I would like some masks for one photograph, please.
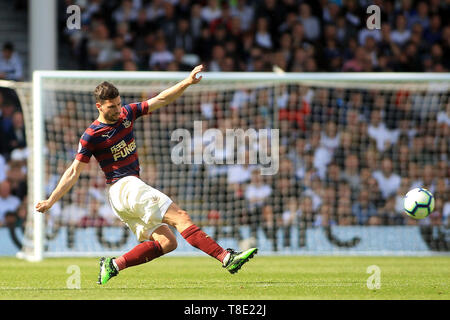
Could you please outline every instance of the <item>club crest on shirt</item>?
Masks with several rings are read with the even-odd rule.
[[[125,128],[129,128],[131,124],[131,121],[127,120],[124,120],[126,121],[122,121],[124,122],[122,123]]]

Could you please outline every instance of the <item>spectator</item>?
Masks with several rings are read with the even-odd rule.
[[[54,214],[54,218],[58,218],[60,222],[64,225],[75,226],[79,226],[80,222],[83,217],[88,216],[88,212],[86,198],[87,197],[86,190],[74,189],[71,194],[71,202],[67,205],[61,206],[61,210]]]
[[[208,24],[210,24],[213,20],[217,19],[221,16],[222,12],[222,11],[219,5],[219,1],[217,0],[207,0],[207,5],[202,8],[201,11],[201,16],[204,21]]]
[[[301,212],[298,206],[297,199],[294,197],[292,197],[287,200],[287,205],[282,214],[283,241],[283,247],[291,247],[291,237],[292,233],[291,231],[292,227],[298,224],[298,217],[300,216]]]
[[[348,24],[348,32],[352,35],[356,35],[356,31],[360,28],[362,24],[361,21],[361,10],[358,6],[357,1],[346,1],[344,6],[343,9],[343,14],[345,14],[346,23]]]
[[[312,206],[314,211],[317,212],[322,204],[323,201],[321,196],[322,192],[322,190],[324,186],[322,182],[315,174],[315,172],[310,170],[306,175],[304,185],[305,189],[302,193],[302,194],[311,198],[312,202]]]
[[[93,227],[101,227],[106,226],[110,223],[100,214],[101,205],[100,201],[94,198],[92,198],[89,205],[89,209],[87,215],[81,217],[79,222],[79,226],[82,228]]]
[[[113,40],[113,47],[107,47],[101,50],[98,55],[96,63],[97,65],[97,69],[102,70],[106,70],[110,69],[120,61],[122,54],[122,50],[125,46],[125,39],[121,36],[116,36]]]
[[[133,35],[131,30],[130,29],[130,24],[131,23],[123,21],[125,22],[118,23],[116,26],[116,29],[114,35],[115,36],[117,36],[122,37],[126,45],[131,45],[133,41]]]
[[[437,123],[445,126],[450,127],[450,99],[447,99],[447,103],[444,104],[441,109],[437,114]]]
[[[342,183],[341,169],[339,167],[336,162],[331,162],[327,167],[327,171],[325,176],[323,180],[325,184],[331,185],[336,188],[338,188]]]
[[[120,60],[116,62],[115,67],[114,65],[114,70],[134,71],[138,71],[139,68],[138,63],[138,59],[133,50],[129,47],[125,47],[121,49]]]
[[[320,22],[318,18],[312,15],[311,8],[309,4],[304,2],[299,5],[299,20],[305,28],[305,36],[307,40],[311,41],[315,41],[320,37],[321,33]]]
[[[276,239],[274,231],[275,225],[275,218],[273,211],[269,210],[268,205],[272,193],[272,189],[270,185],[264,182],[259,170],[256,169],[252,171],[250,183],[246,186],[244,196],[247,202],[250,218],[250,226],[252,237],[257,238],[256,234],[259,226],[262,225],[264,231],[269,239],[273,240],[273,249],[276,250]]]
[[[160,18],[164,16],[164,0],[152,0],[147,7],[147,19],[151,22],[155,22]]]
[[[87,51],[88,57],[88,63],[92,66],[96,66],[97,62],[98,56],[103,50],[109,50],[113,47],[113,43],[110,38],[110,34],[108,29],[104,23],[99,23],[101,24],[96,25],[88,37]]]
[[[298,92],[293,91],[288,95],[288,99],[286,107],[280,108],[279,113],[279,120],[283,121],[284,120],[288,120],[289,124],[295,126],[303,131],[307,130],[306,129],[306,124],[308,116],[311,112],[311,108],[309,103],[303,98],[299,96]]]
[[[426,29],[429,27],[430,21],[429,22],[428,4],[424,1],[419,1],[416,8],[416,13],[410,16],[408,26],[411,27],[415,24],[418,23],[424,28],[422,29]]]
[[[336,213],[337,221],[338,225],[346,226],[354,224],[354,217],[352,216],[351,205],[351,200],[347,198],[339,198],[338,203],[338,205]]]
[[[398,15],[396,19],[396,25],[395,23],[396,28],[391,33],[390,38],[392,42],[401,47],[410,39],[411,35],[411,31],[407,27],[407,22],[406,18],[402,15]]]
[[[438,14],[434,14],[431,18],[429,27],[425,30],[424,35],[423,35],[428,44],[432,45],[441,41],[442,30],[441,27],[442,26],[441,22],[441,18]]]
[[[359,194],[357,201],[354,202],[352,206],[352,213],[354,216],[358,225],[367,225],[370,218],[377,215],[377,210],[375,204],[370,201],[369,192],[367,189],[362,189]]]
[[[145,8],[141,8],[137,13],[137,14],[136,18],[130,21],[129,26],[130,31],[132,34],[134,38],[134,42],[137,43],[137,42],[141,42],[142,40],[148,32],[150,30],[154,28],[153,24],[147,19],[147,12]]]
[[[278,27],[281,23],[285,21],[286,11],[286,7],[280,1],[272,0],[261,0],[256,3],[255,12],[255,22],[257,23],[258,18],[265,17],[267,21],[269,32],[274,39],[278,37]]]
[[[175,14],[175,6],[169,2],[165,2],[163,6],[164,8],[164,15],[159,18],[155,23],[158,27],[163,33],[165,38],[168,43],[169,49],[173,49],[173,45],[172,47],[169,40],[174,38],[176,35],[178,30],[177,30],[179,18]]]
[[[381,208],[380,209],[379,215],[382,221],[383,226],[384,225],[403,225],[404,223],[404,215],[402,215],[396,212],[395,207],[395,195],[393,196],[389,196],[386,200],[385,205]]]
[[[410,153],[409,147],[406,143],[402,143],[402,144],[397,145],[395,149],[394,148],[395,164],[395,171],[399,173],[400,176],[407,177],[408,175],[409,166],[410,158]]]
[[[6,180],[7,176],[7,163],[4,156],[0,154],[0,183],[1,183]]]
[[[333,121],[328,121],[325,126],[324,130],[321,133],[320,144],[325,148],[332,154],[334,154],[335,150],[339,147],[340,143],[340,133],[338,132],[336,123]]]
[[[300,198],[300,203],[299,207],[300,209],[299,216],[298,221],[299,219],[299,228],[304,229],[313,226],[314,222],[316,218],[316,214],[313,208],[313,202],[310,196],[304,196]]]
[[[418,175],[419,175],[419,179],[414,181],[411,186],[412,188],[416,188],[423,187],[429,190],[430,190],[430,192],[434,193],[436,185],[435,184],[435,179],[436,175],[434,171],[435,167],[431,164],[425,164],[422,168]]]
[[[175,48],[181,48],[187,53],[192,53],[194,50],[194,46],[195,42],[193,37],[190,31],[190,25],[189,20],[185,19],[179,19],[177,26],[177,30],[176,33],[173,38],[173,42],[172,49]]]
[[[348,156],[356,152],[357,148],[354,144],[352,137],[352,135],[350,131],[346,130],[347,131],[341,131],[340,136],[340,141],[339,145],[336,149],[334,155],[335,160],[338,165],[339,165],[341,169],[345,169],[345,162]]]
[[[138,9],[137,7],[133,5],[133,1],[131,0],[122,0],[121,3],[120,7],[115,10],[113,14],[113,17],[116,22],[120,23],[125,21],[126,22],[136,21],[138,14]]]
[[[331,117],[333,113],[333,107],[330,100],[330,95],[329,90],[323,88],[319,88],[315,90],[314,97],[311,106],[311,112],[310,121],[314,122],[325,123],[329,121],[334,120]]]
[[[310,141],[311,149],[314,150],[314,167],[317,171],[319,176],[320,176],[321,180],[324,180],[326,176],[326,172],[328,164],[332,161],[333,156],[332,152],[328,149],[320,145],[320,135],[316,134],[313,134]]]
[[[11,194],[11,188],[9,180],[5,180],[0,183],[0,226],[5,225],[5,216],[9,213],[15,214],[19,207],[21,202],[19,198]]]
[[[379,152],[383,152],[389,148],[396,142],[394,138],[395,137],[392,133],[386,126],[382,119],[380,110],[373,110],[371,113],[371,117],[370,124],[367,131],[368,135],[376,142],[376,146]]]
[[[0,106],[1,107],[0,112],[1,112],[0,117],[0,132],[2,135],[2,137],[8,137],[1,142],[1,148],[0,152],[4,155],[8,157],[14,147],[18,143],[15,140],[15,131],[13,118],[16,111],[15,106],[11,103],[8,102]],[[16,116],[16,125],[18,125],[18,121],[19,116]]]
[[[268,19],[264,17],[259,17],[257,20],[256,25],[255,40],[255,44],[258,46],[268,50],[272,49],[274,45],[273,43],[272,36],[269,31]]]
[[[26,164],[28,156],[27,150],[16,149],[12,152],[10,161],[8,163],[8,167],[7,176],[10,186],[11,194],[18,197],[21,201],[24,199],[27,193],[27,187]]]
[[[238,0],[236,4],[236,5],[231,8],[231,15],[234,17],[238,17],[241,22],[240,27],[241,25],[241,30],[244,32],[250,31],[251,28],[253,24],[254,12],[254,7],[248,3],[250,1],[246,0]]]
[[[190,24],[190,30],[192,35],[194,39],[199,39],[201,35],[201,31],[204,26],[204,24],[202,16],[202,7],[199,3],[194,3],[191,8],[190,11],[190,18],[189,16]],[[205,27],[209,30],[209,28]]]
[[[444,203],[442,211],[443,221],[443,225],[446,225],[444,226],[449,227],[450,225],[450,199],[449,201],[447,197],[447,201]]]
[[[323,9],[322,13],[322,17],[325,23],[329,24],[334,23],[338,20],[340,9],[340,7],[338,1],[327,1],[326,5]]]
[[[345,163],[344,168],[341,175],[342,180],[347,182],[350,186],[353,192],[356,192],[360,187],[361,180],[359,170],[359,162],[358,157],[354,154],[348,154],[345,159]]]
[[[337,201],[336,190],[334,186],[328,184],[327,186],[326,184],[322,190],[322,196],[321,194],[322,200],[323,200],[322,205],[325,204],[330,205],[332,208],[333,213],[334,213],[337,207]],[[335,217],[336,216],[331,217],[334,219]]]
[[[174,61],[174,55],[167,49],[166,42],[164,38],[159,38],[158,40],[157,38],[155,45],[155,49],[151,55],[149,61],[149,66],[151,70],[158,71],[162,71],[166,70],[169,64]]]
[[[15,52],[13,44],[11,42],[7,42],[3,44],[2,53],[0,59],[0,79],[20,81],[23,77],[23,67],[21,59],[18,54],[19,53]]]
[[[387,199],[392,196],[396,193],[401,184],[401,177],[393,172],[393,167],[392,160],[386,157],[382,159],[381,166],[380,170],[375,171],[372,175],[376,180],[378,184],[378,187],[384,199]]]
[[[250,163],[249,155],[249,151],[247,149],[245,152],[245,164],[236,164],[228,166],[227,173],[227,183],[233,185],[235,190],[242,186],[246,183],[250,182],[253,170],[257,170],[256,165]]]
[[[360,46],[361,47],[357,47],[353,58],[345,62],[342,68],[342,71],[347,72],[359,72],[368,71],[364,69],[367,67],[367,63],[370,59],[366,50],[364,47]]]
[[[334,219],[335,215],[333,212],[333,208],[330,204],[326,203],[323,203],[320,208],[315,220],[314,225],[315,226],[320,226],[324,227],[334,225],[336,224],[335,217]]]
[[[218,44],[213,47],[212,52],[212,58],[210,62],[209,60],[208,70],[212,72],[217,72],[221,71],[224,66],[224,62],[226,57],[226,52],[223,46]]]
[[[269,197],[272,193],[272,189],[269,185],[264,183],[260,174],[258,170],[254,169],[251,174],[251,179],[250,183],[246,186],[245,191],[245,198],[248,202],[249,208],[255,210],[261,210],[263,206],[265,206]]]

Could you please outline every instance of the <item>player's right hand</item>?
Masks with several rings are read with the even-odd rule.
[[[52,206],[51,202],[49,200],[39,201],[35,208],[39,212],[44,213],[49,210]]]

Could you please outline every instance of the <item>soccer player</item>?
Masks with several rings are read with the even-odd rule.
[[[78,151],[75,160],[62,176],[56,187],[47,200],[41,201],[36,205],[37,211],[44,213],[50,209],[61,197],[69,191],[76,182],[92,156],[96,158],[107,180],[109,201],[114,213],[132,230],[140,243],[128,252],[117,258],[101,257],[98,284],[105,284],[112,277],[116,276],[123,269],[148,262],[176,249],[177,245],[176,237],[167,225],[173,226],[184,238],[188,243],[220,261],[223,267],[233,274],[258,252],[256,247],[240,252],[229,249],[224,249],[192,222],[187,212],[183,210],[166,195],[148,185],[139,178],[139,163],[133,131],[134,121],[143,115],[147,115],[177,99],[190,85],[197,84],[202,78],[199,74],[204,67],[200,65],[193,69],[188,77],[150,99],[142,102],[122,106],[118,89],[109,82],[101,82],[94,91],[99,116],[86,130],[80,139]]]

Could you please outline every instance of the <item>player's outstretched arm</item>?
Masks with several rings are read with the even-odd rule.
[[[186,88],[193,84],[200,82],[202,76],[197,77],[197,74],[203,71],[204,68],[203,65],[198,65],[193,69],[188,77],[169,88],[165,90],[160,93],[155,97],[147,100],[149,108],[149,113],[172,102],[182,95]]]
[[[36,206],[36,210],[43,213],[49,210],[53,205],[55,203],[71,189],[78,179],[82,171],[83,171],[87,164],[78,160],[74,160],[70,167],[65,171],[55,189],[47,200],[40,201]]]

